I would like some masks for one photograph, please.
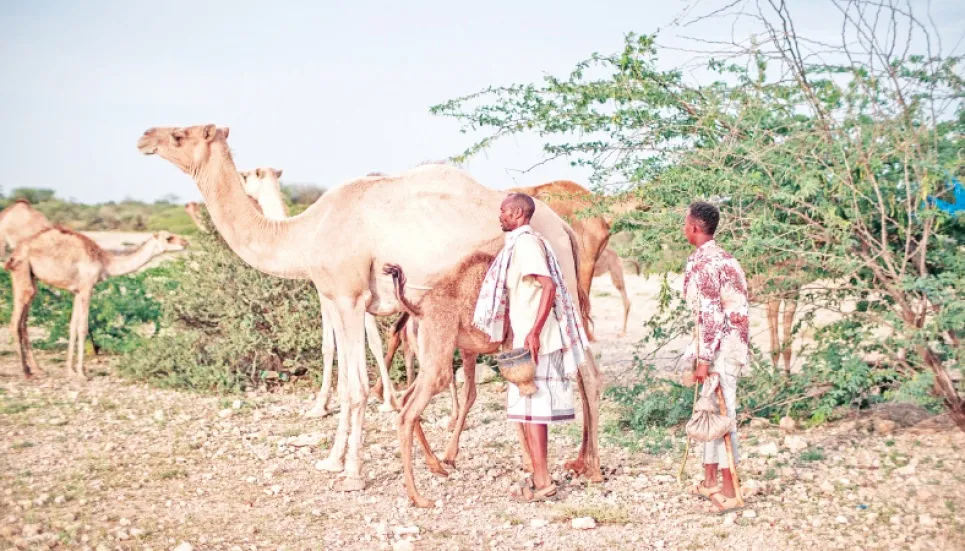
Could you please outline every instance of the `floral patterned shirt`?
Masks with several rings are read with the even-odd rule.
[[[700,361],[713,362],[719,351],[726,350],[741,365],[746,365],[749,353],[748,288],[744,272],[736,259],[712,240],[700,246],[688,259],[685,270],[684,291],[687,302],[699,325],[699,357]],[[690,362],[694,359],[697,346],[696,339],[689,348],[686,357]]]

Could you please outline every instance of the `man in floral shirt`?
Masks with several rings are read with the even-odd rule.
[[[735,258],[720,247],[714,239],[720,216],[719,210],[711,203],[695,202],[690,205],[684,224],[684,232],[688,241],[697,248],[687,261],[684,280],[684,291],[686,299],[697,324],[697,337],[689,348],[686,357],[688,361],[696,360],[695,380],[703,383],[710,374],[718,374],[728,416],[736,419],[736,393],[738,376],[748,361],[749,331],[747,283],[743,270]],[[705,480],[693,488],[691,493],[709,498],[718,511],[736,507],[735,491],[728,463],[726,448],[722,438],[705,444],[704,453]],[[736,462],[738,458],[737,430],[730,434]],[[717,485],[719,469],[723,484]]]

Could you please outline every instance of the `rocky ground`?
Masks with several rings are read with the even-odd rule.
[[[788,432],[760,422],[741,430],[745,459],[740,472],[751,495],[743,512],[721,516],[707,514],[675,481],[683,440],[661,441],[661,434],[643,439],[620,433],[610,403],[604,406],[603,463],[608,480],[595,486],[568,479],[561,466],[579,447],[579,426],[553,427],[550,446],[555,478],[565,486],[557,502],[518,505],[507,498],[508,488],[521,478],[515,435],[504,421],[504,396],[497,383],[483,384],[463,437],[458,466],[446,480],[430,475],[416,451],[417,485],[442,506],[428,511],[412,508],[405,497],[393,416],[369,406],[363,468],[369,479],[366,491],[344,495],[330,490],[334,476],[314,468],[325,456],[336,419],[304,420],[299,413],[309,406],[312,388],[300,385],[280,392],[221,397],[161,390],[115,378],[109,360],[94,359],[92,381],[84,386],[64,378],[61,354],[39,356],[49,375],[29,382],[21,379],[6,334],[0,337],[0,549],[274,549],[416,549],[768,549],[964,549],[965,541],[965,436],[941,417],[920,421],[900,412],[859,417],[820,428]],[[603,364],[611,378],[626,371],[646,297],[641,290],[652,283],[631,277],[635,299],[629,339],[616,342],[618,297],[603,279],[596,294]],[[447,437],[448,399],[445,392],[427,410],[425,431],[440,454]],[[699,478],[699,457],[692,451],[686,477]]]

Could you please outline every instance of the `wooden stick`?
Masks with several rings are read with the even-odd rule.
[[[736,467],[736,463],[729,430],[723,437],[727,453],[731,476],[735,489],[735,496],[738,501],[738,506],[744,506],[744,501],[738,473]],[[719,383],[716,388],[721,414],[727,418],[727,410],[722,389]]]
[[[689,452],[691,444],[691,439],[688,435],[687,439],[685,451],[683,457],[682,462],[679,469],[677,474],[677,478],[678,484],[682,484],[682,478],[689,455]],[[694,385],[694,405],[696,404],[698,393],[699,384],[695,380]]]

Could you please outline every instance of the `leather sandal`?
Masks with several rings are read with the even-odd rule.
[[[694,496],[702,497],[706,499],[711,499],[711,496],[717,493],[721,492],[722,488],[719,484],[713,487],[708,487],[703,484],[703,482],[699,482],[690,487],[689,493]]]
[[[740,505],[736,497],[728,498],[722,493],[718,492],[710,496],[711,503],[716,510],[710,512],[717,515],[729,512],[738,511],[744,508],[744,505]]]

